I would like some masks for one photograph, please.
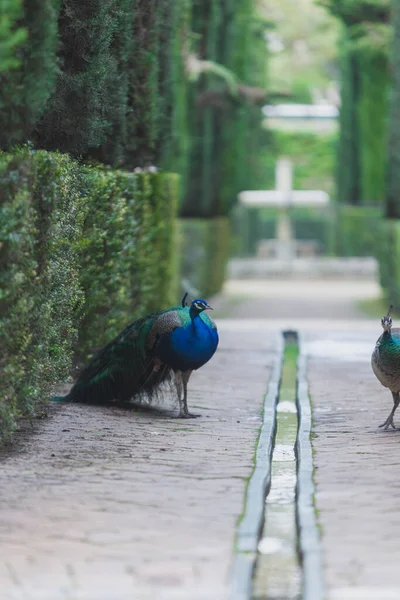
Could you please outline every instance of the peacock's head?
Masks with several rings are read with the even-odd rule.
[[[392,318],[390,317],[390,313],[393,307],[391,305],[388,311],[387,315],[386,315],[381,319],[381,323],[384,330],[385,331],[390,331],[392,326]]]
[[[195,315],[199,314],[205,310],[213,310],[211,306],[209,306],[207,302],[205,300],[201,299],[196,299],[192,301],[190,309],[192,313],[196,314]]]

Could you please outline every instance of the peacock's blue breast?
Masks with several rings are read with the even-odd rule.
[[[216,328],[210,325],[211,321],[198,317],[182,326],[177,328],[167,335],[161,338],[157,347],[157,354],[160,359],[174,369],[183,371],[190,370],[194,370],[199,368],[211,359],[217,348],[219,339]]]

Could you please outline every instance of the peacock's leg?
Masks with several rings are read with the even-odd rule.
[[[396,428],[393,422],[393,420],[394,414],[400,402],[400,396],[399,392],[392,392],[392,393],[394,404],[393,408],[391,412],[385,422],[378,426],[384,428],[384,430],[387,430],[390,425],[393,429],[397,429]]]
[[[202,415],[190,413],[188,410],[187,403],[187,385],[192,372],[191,370],[189,371],[182,372],[182,378],[184,394],[183,401],[183,408],[184,414],[179,415],[185,418],[195,418],[200,416]]]
[[[175,372],[175,381],[178,399],[179,407],[179,417],[183,417],[184,415],[184,406],[182,396],[182,386],[183,388],[182,372],[178,370],[176,371]]]

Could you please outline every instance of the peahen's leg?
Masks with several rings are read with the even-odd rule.
[[[184,395],[183,400],[183,410],[184,414],[179,415],[185,418],[193,418],[201,416],[201,415],[191,413],[188,411],[187,402],[187,385],[192,372],[191,370],[189,371],[182,372],[182,378]]]
[[[394,414],[400,402],[400,396],[399,392],[392,392],[393,399],[394,403],[393,409],[392,410],[385,422],[380,425],[379,427],[383,427],[386,431],[390,426],[394,429],[396,429],[395,424],[394,426],[393,420]]]

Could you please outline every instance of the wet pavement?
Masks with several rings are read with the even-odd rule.
[[[300,331],[308,361],[308,375],[313,412],[313,443],[316,512],[320,529],[327,600],[382,600],[400,598],[400,586],[396,578],[400,535],[400,484],[396,483],[400,464],[400,431],[383,431],[377,427],[391,410],[392,396],[376,381],[370,366],[370,356],[380,331],[379,320],[365,319],[357,302],[378,296],[379,290],[375,282],[278,282],[229,282],[224,293],[214,301],[222,345],[213,360],[190,380],[189,406],[203,417],[188,422],[175,419],[176,409],[167,391],[165,404],[150,411],[143,407],[136,410],[62,405],[51,407],[49,418],[21,431],[11,449],[1,457],[0,484],[0,600],[227,600],[237,524],[242,514],[247,482],[252,472],[265,395],[274,358],[276,333],[286,328]],[[259,564],[265,569],[257,572],[254,589],[256,600],[298,597],[300,575],[293,550],[295,535],[293,508],[295,472],[293,441],[296,420],[292,393],[281,389],[277,438],[272,467],[272,487],[267,502],[265,529],[259,544]],[[286,576],[286,588],[280,587]]]

